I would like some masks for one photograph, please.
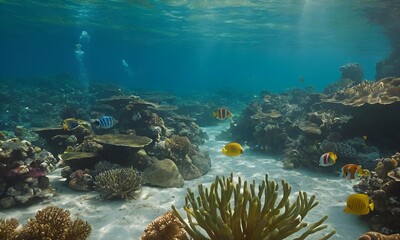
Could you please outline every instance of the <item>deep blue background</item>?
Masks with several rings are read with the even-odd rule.
[[[90,43],[83,43],[84,63],[90,81],[106,81],[131,87],[173,91],[212,90],[222,88],[255,92],[266,90],[278,92],[289,88],[311,86],[320,91],[328,84],[340,78],[339,67],[352,61],[364,65],[366,78],[372,80],[375,76],[375,63],[385,57],[390,51],[390,45],[378,26],[371,25],[365,19],[365,24],[358,21],[356,27],[344,26],[343,22],[351,25],[352,18],[342,20],[346,15],[339,19],[319,21],[328,26],[312,26],[313,22],[309,20],[300,24],[300,14],[304,20],[304,13],[286,16],[285,13],[272,15],[260,22],[273,18],[276,23],[289,23],[294,29],[281,33],[279,29],[259,34],[260,29],[251,29],[247,32],[235,25],[231,29],[216,20],[216,24],[212,21],[199,21],[204,25],[192,26],[185,21],[177,23],[162,18],[160,14],[166,11],[181,12],[180,16],[187,17],[196,12],[188,6],[157,6],[150,9],[135,8],[135,12],[131,13],[124,9],[108,10],[107,17],[112,24],[113,15],[120,28],[115,29],[109,24],[99,22],[94,27],[92,22],[69,24],[43,24],[34,21],[37,16],[27,16],[26,21],[13,19],[24,6],[9,6],[1,4],[2,13],[10,14],[9,24],[1,22],[0,54],[0,76],[7,77],[48,75],[63,72],[79,79],[79,65],[74,53],[81,31],[86,30],[90,35]],[[310,12],[311,18],[316,15],[327,18],[341,14],[318,9]],[[235,37],[212,37],[225,30],[229,33],[237,33]],[[122,58],[128,63],[133,74],[129,76],[122,66]],[[57,10],[38,7],[45,14],[50,14]],[[163,29],[176,34],[171,36],[157,33]],[[69,19],[65,9],[60,9],[61,17]],[[219,17],[224,16],[225,8],[217,8]],[[131,30],[131,22],[143,27]],[[102,12],[98,11],[94,20],[100,18]],[[217,11],[214,9],[201,9],[205,12]],[[304,77],[305,84],[299,82],[299,77]],[[126,14],[125,18],[117,19],[121,14]],[[193,27],[190,33],[186,33],[188,27]],[[148,20],[145,14],[153,13]],[[252,33],[257,43],[252,43]],[[254,16],[253,24],[259,21]],[[209,35],[203,36],[202,31]]]

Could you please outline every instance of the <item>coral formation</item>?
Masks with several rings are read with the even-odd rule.
[[[18,220],[17,220],[13,218],[9,219],[0,219],[0,239],[9,240],[16,240],[18,235],[18,233],[17,228],[19,224]]]
[[[170,211],[156,219],[149,224],[144,231],[144,233],[141,237],[141,240],[162,240],[160,239],[167,240],[190,240],[186,235],[186,231],[184,230],[184,226],[174,214]]]
[[[16,229],[19,224],[16,219],[0,220],[0,239],[19,239],[23,240],[34,239],[39,239],[76,240],[83,240],[88,239],[91,233],[91,226],[86,222],[78,218],[73,221],[71,220],[69,211],[55,206],[49,206],[37,212],[34,218],[29,220],[26,225],[24,225],[21,230]]]
[[[101,173],[95,177],[95,189],[103,194],[101,195],[106,199],[118,198],[127,200],[134,199],[138,191],[141,188],[142,180],[140,173],[133,168],[122,168],[120,169],[114,169],[106,171]]]
[[[353,189],[358,192],[366,193],[371,197],[375,205],[375,210],[370,215],[369,224],[372,230],[386,234],[391,234],[400,232],[400,182],[393,178],[392,174],[396,171],[398,163],[400,160],[400,153],[396,153],[390,157],[378,159],[378,162],[374,171],[371,172],[371,178],[363,178],[360,182],[353,186]]]
[[[367,232],[358,238],[358,240],[400,240],[400,234],[385,235],[381,233],[377,232]]]
[[[400,78],[388,77],[375,82],[363,82],[352,87],[343,89],[336,92],[328,96],[323,100],[324,102],[339,103],[344,105],[348,105],[352,106],[359,107],[367,103],[370,104],[381,104],[385,105],[400,101]]]
[[[11,139],[4,141],[0,141],[0,208],[7,208],[27,203],[36,198],[52,197],[54,191],[49,184],[49,180],[46,176],[46,174],[55,168],[56,160],[51,153],[34,146],[29,142],[25,140],[20,141],[19,139]]]
[[[108,145],[124,147],[137,148],[141,148],[145,146],[146,146],[152,142],[152,139],[142,136],[123,134],[107,134],[103,135],[95,135],[93,139],[98,142],[102,144],[106,144]]]
[[[188,224],[181,216],[175,206],[172,206],[174,213],[185,226],[185,230],[194,239],[283,239],[303,230],[299,239],[304,239],[309,236],[328,227],[322,223],[329,217],[325,216],[319,221],[310,225],[303,221],[308,212],[318,205],[315,196],[308,197],[305,192],[299,192],[295,202],[291,203],[289,199],[291,191],[291,188],[285,180],[282,180],[283,194],[278,201],[278,184],[274,181],[269,180],[267,175],[260,185],[256,185],[255,181],[249,184],[246,180],[242,185],[241,177],[238,177],[238,183],[234,184],[233,174],[227,178],[221,178],[217,176],[215,182],[211,185],[210,189],[204,188],[202,184],[198,186],[199,194],[197,198],[190,188],[185,198],[185,204],[184,209],[188,218]],[[327,239],[334,235],[336,231],[332,231],[320,239]]]

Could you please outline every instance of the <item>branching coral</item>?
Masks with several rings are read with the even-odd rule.
[[[136,192],[141,188],[142,180],[141,176],[138,171],[133,168],[123,168],[119,169],[114,169],[107,171],[101,173],[95,177],[95,189],[103,193],[103,197],[107,199],[117,198],[126,199],[134,199]]]
[[[215,182],[211,185],[210,189],[204,188],[202,184],[198,186],[199,196],[195,197],[194,193],[189,189],[185,198],[186,204],[184,207],[188,218],[188,223],[184,221],[175,206],[172,206],[174,213],[185,225],[185,229],[193,239],[211,239],[215,240],[219,239],[250,239],[265,240],[272,239],[276,240],[280,239],[284,239],[303,229],[307,228],[297,239],[304,239],[310,235],[327,228],[327,225],[321,225],[329,216],[325,216],[317,222],[310,225],[302,221],[309,211],[318,205],[314,195],[308,198],[306,192],[300,192],[295,202],[291,204],[289,198],[291,192],[291,188],[285,180],[282,180],[283,194],[278,203],[278,184],[274,181],[268,180],[268,174],[258,187],[255,182],[248,184],[246,180],[242,185],[241,177],[238,177],[238,183],[233,183],[233,174],[228,178],[221,178],[217,176]],[[322,239],[329,239],[335,232],[333,229],[329,234],[325,235]]]
[[[69,211],[55,206],[49,206],[37,212],[35,218],[29,220],[18,237],[18,239],[24,240],[33,239],[40,239],[75,240],[82,240],[87,239],[90,235],[91,231],[91,227],[88,223],[83,221],[79,218],[74,221],[71,220]]]
[[[19,222],[15,219],[13,218],[5,220],[1,219],[0,220],[0,239],[12,240],[17,239],[18,233],[16,230],[19,224]]]
[[[188,240],[188,237],[186,235],[186,231],[184,230],[184,226],[174,214],[170,211],[159,217],[150,223],[145,230],[145,233],[141,236],[141,240],[158,240],[162,239],[167,240]]]

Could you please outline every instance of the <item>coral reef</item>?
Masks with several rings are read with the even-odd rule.
[[[103,194],[100,194],[106,199],[118,198],[127,200],[134,199],[138,191],[141,188],[142,180],[141,176],[138,171],[132,168],[123,168],[119,169],[114,169],[106,171],[101,173],[95,177],[95,189]]]
[[[9,219],[5,219],[7,220],[1,219],[0,220],[0,239],[9,240],[16,240],[18,236],[18,233],[17,228],[19,225],[19,224],[18,220],[17,220],[13,218]]]
[[[185,204],[184,208],[188,218],[188,224],[181,216],[175,206],[172,206],[174,213],[185,226],[185,230],[194,239],[283,239],[292,235],[309,226],[300,236],[299,239],[304,239],[309,236],[328,227],[322,223],[329,217],[325,216],[319,221],[310,225],[302,221],[308,212],[318,205],[315,196],[308,197],[305,192],[300,192],[294,203],[289,200],[291,188],[287,182],[282,179],[283,194],[278,201],[278,186],[276,182],[269,180],[267,175],[260,185],[256,185],[255,181],[249,184],[246,180],[242,185],[241,177],[238,178],[238,184],[233,182],[233,174],[228,178],[221,178],[217,176],[215,182],[211,185],[210,189],[204,188],[202,184],[198,186],[199,196],[195,196],[192,190],[188,189],[188,193],[185,198]],[[332,231],[320,239],[327,239],[334,235],[336,231]]]
[[[186,231],[184,230],[184,226],[179,220],[171,211],[170,211],[156,219],[149,224],[144,231],[144,233],[141,237],[141,240],[161,240],[159,239],[168,240],[190,240],[186,235]]]
[[[69,175],[69,179],[68,183],[71,189],[72,189],[75,191],[86,191],[93,190],[94,185],[94,181],[92,176],[86,171],[82,170],[76,170]]]
[[[385,235],[381,233],[377,232],[367,232],[358,238],[358,240],[400,240],[400,234]]]
[[[346,88],[338,91],[326,97],[323,101],[326,102],[339,103],[344,105],[348,105],[352,106],[359,107],[365,104],[381,104],[385,105],[394,103],[400,101],[400,78],[388,77],[375,82],[362,82],[352,87]]]
[[[341,79],[352,79],[356,84],[362,82],[364,79],[364,70],[362,66],[360,64],[356,63],[347,63],[339,68],[342,74],[341,77]]]
[[[49,180],[46,176],[47,173],[55,168],[56,160],[51,153],[34,146],[30,142],[14,138],[4,141],[0,141],[0,208],[7,208],[27,203],[36,198],[44,198],[53,196],[54,190],[50,187]]]
[[[374,171],[371,172],[371,178],[362,178],[360,182],[354,185],[353,189],[358,192],[366,193],[371,197],[375,205],[375,210],[370,214],[369,223],[372,230],[386,234],[400,233],[400,181],[396,178],[392,178],[398,170],[398,164],[400,160],[400,153],[396,153],[390,157],[378,159],[378,162]]]
[[[83,240],[88,239],[91,233],[91,227],[88,223],[83,221],[79,218],[73,221],[71,220],[69,211],[55,206],[49,206],[37,212],[34,218],[30,219],[20,230],[16,228],[19,224],[16,219],[0,220],[0,238],[9,240],[16,239],[26,240],[31,239],[46,239],[69,240],[73,239],[76,240]]]

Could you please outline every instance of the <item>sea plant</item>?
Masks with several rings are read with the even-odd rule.
[[[122,168],[118,169],[114,169],[106,171],[101,173],[95,177],[95,190],[102,192],[102,196],[107,199],[117,198],[129,200],[130,199],[134,199],[137,192],[141,187],[142,182],[142,178],[139,172],[132,168]]]
[[[291,187],[284,179],[281,181],[283,190],[280,200],[278,200],[279,192],[278,193],[279,185],[274,181],[268,180],[268,173],[265,178],[258,187],[254,180],[250,184],[246,181],[243,182],[239,176],[236,184],[232,174],[227,178],[217,176],[214,183],[208,189],[201,184],[198,187],[199,195],[196,197],[193,191],[189,188],[186,196],[184,209],[188,218],[188,222],[185,221],[178,211],[176,207],[172,205],[173,212],[185,226],[187,233],[195,240],[205,240],[209,239],[216,240],[243,240],[248,239],[267,240],[272,239],[277,240],[289,237],[300,240],[327,228],[327,225],[322,225],[329,216],[325,216],[313,224],[303,221],[308,212],[318,205],[315,196],[308,197],[306,192],[300,191],[295,201],[292,204],[289,198],[291,193]],[[333,230],[320,239],[328,239],[337,232]],[[291,235],[296,234],[296,238]]]

